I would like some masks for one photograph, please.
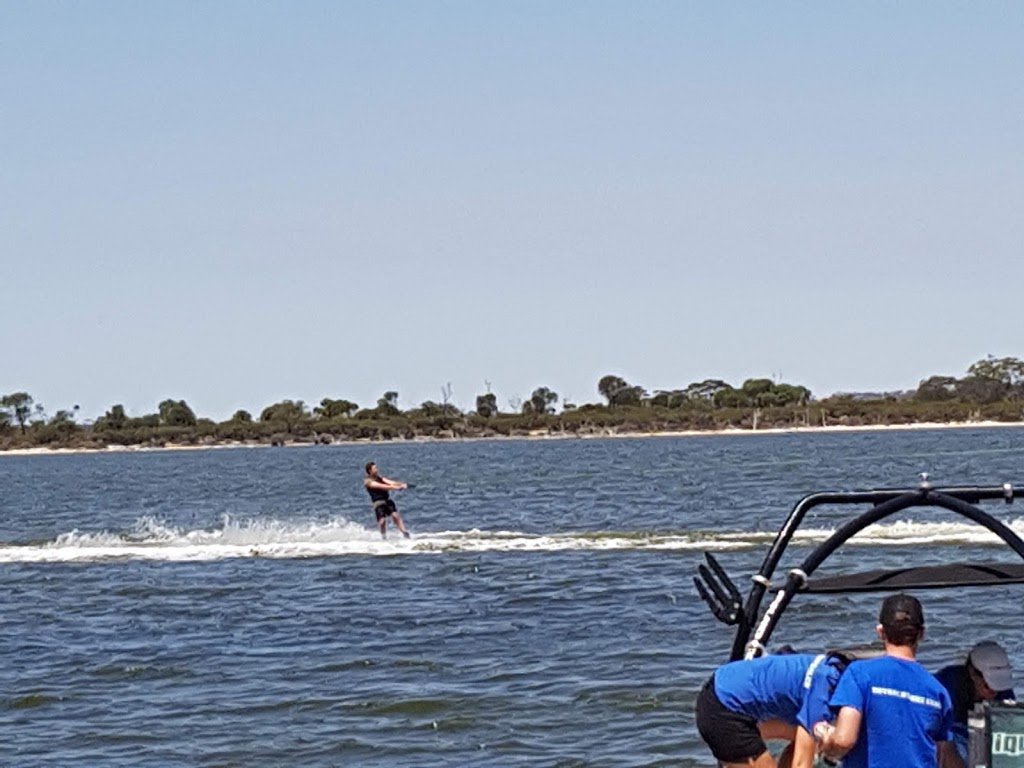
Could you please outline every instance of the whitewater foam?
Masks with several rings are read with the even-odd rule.
[[[501,552],[587,550],[727,551],[762,548],[774,539],[774,532],[719,532],[705,531],[663,532],[586,532],[542,534],[513,531],[454,530],[434,532],[417,532],[408,540],[396,536],[382,540],[376,531],[343,518],[295,522],[270,519],[236,521],[226,517],[219,528],[182,530],[152,517],[140,518],[130,530],[119,532],[84,532],[77,530],[62,533],[50,542],[0,546],[0,563],[101,561],[110,560],[205,561],[252,557],[287,558],[431,554],[450,552]],[[1002,544],[996,536],[980,526],[961,522],[934,522],[898,521],[869,527],[849,543],[856,546],[955,545],[988,546]],[[795,546],[811,546],[825,540],[834,530],[822,528],[799,530],[793,540]],[[1007,523],[1019,534],[1024,534],[1024,518]]]

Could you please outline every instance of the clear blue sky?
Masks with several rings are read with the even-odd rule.
[[[386,390],[398,390],[403,409],[440,396],[447,381],[464,409],[491,383],[501,406],[543,384],[578,402],[597,401],[596,380],[611,372],[654,391],[714,376],[738,385],[747,377],[778,376],[823,396],[835,391],[909,389],[930,374],[959,374],[985,354],[1024,356],[1021,288],[1024,284],[1024,4],[1008,2],[795,3],[647,2],[33,2],[0,2],[0,345],[0,393],[27,390],[51,412],[77,402],[88,419],[121,402],[133,416],[153,411],[163,398],[186,399],[199,414],[220,419],[286,398],[344,397],[369,406]]]

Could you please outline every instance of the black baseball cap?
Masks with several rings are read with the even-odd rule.
[[[924,627],[924,617],[921,603],[913,596],[901,593],[887,597],[883,602],[879,615],[879,622],[883,627],[888,628],[899,626],[911,626],[919,628]]]

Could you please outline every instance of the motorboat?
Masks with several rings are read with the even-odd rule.
[[[1024,583],[1024,542],[1015,531],[980,505],[989,502],[1011,504],[1024,493],[1008,483],[991,487],[935,487],[925,473],[917,487],[848,492],[817,492],[800,499],[785,519],[767,551],[745,597],[713,553],[707,552],[694,580],[698,593],[718,620],[736,629],[729,660],[753,659],[766,653],[773,633],[791,602],[799,596],[810,595],[991,587]],[[898,567],[815,577],[820,566],[849,540],[870,526],[913,508],[949,511],[986,528],[1017,556],[1008,561],[984,562],[961,562],[914,566],[901,562]],[[1024,705],[1013,702],[984,702],[976,706],[968,721],[970,736],[970,768],[1024,768]],[[794,536],[812,510],[825,506],[855,508],[855,512],[806,555],[800,564],[780,577],[775,572]],[[762,607],[771,592],[772,599]]]

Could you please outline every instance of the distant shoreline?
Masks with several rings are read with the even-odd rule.
[[[279,446],[251,441],[226,441],[203,445],[171,444],[160,446],[132,445],[112,445],[101,448],[50,448],[43,446],[0,450],[0,456],[44,456],[94,454],[109,454],[215,450],[231,448],[313,447],[429,443],[572,440],[687,437],[719,437],[798,434],[811,433],[890,432],[953,429],[1024,428],[1024,422],[979,421],[975,422],[929,422],[881,425],[848,425],[777,427],[760,429],[746,429],[732,428],[709,430],[619,431],[609,429],[602,432],[585,434],[569,433],[554,433],[538,430],[534,433],[522,435],[444,438],[431,437],[401,438],[384,440],[358,439],[334,441],[328,444],[305,441],[287,441]]]

